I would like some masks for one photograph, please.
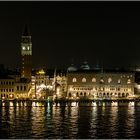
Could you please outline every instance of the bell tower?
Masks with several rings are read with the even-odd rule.
[[[21,77],[24,78],[31,79],[32,62],[32,44],[31,37],[30,33],[28,29],[28,26],[26,25],[22,34],[21,43],[21,52],[22,62],[21,73]]]

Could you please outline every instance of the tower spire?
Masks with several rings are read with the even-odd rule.
[[[31,36],[29,29],[29,27],[26,23],[23,30],[22,36]]]

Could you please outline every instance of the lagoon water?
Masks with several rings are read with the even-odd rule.
[[[135,106],[133,102],[124,104],[119,106],[118,103],[110,103],[110,105],[93,103],[89,104],[79,104],[74,102],[70,105],[52,104],[54,105],[48,103],[44,105],[44,103],[38,103],[33,102],[29,107],[26,102],[24,103],[16,103],[14,106],[11,101],[9,104],[3,103],[0,107],[0,138],[28,138],[39,139],[54,138],[60,139],[65,138],[76,139],[80,139],[85,138],[83,139],[111,138],[140,138],[140,106]]]

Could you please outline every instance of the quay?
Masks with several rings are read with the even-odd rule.
[[[137,99],[133,100],[135,99],[130,100],[126,99],[121,99],[123,100],[117,99],[119,100],[50,100],[52,101],[46,100],[0,100],[0,107],[5,106],[9,107],[13,106],[17,107],[15,106],[22,107],[20,106],[33,107],[46,107],[50,106],[48,107],[57,106],[55,107],[60,106],[60,107],[67,106],[88,106],[86,107],[93,106],[119,106],[117,107],[122,106],[139,106],[140,108],[140,99]]]

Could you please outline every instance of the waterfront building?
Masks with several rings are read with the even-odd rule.
[[[29,97],[29,95],[28,94],[31,88],[31,84],[30,80],[25,78],[21,78],[20,81],[16,82],[15,83],[15,98],[18,99],[28,99]]]
[[[15,97],[15,79],[9,76],[5,75],[1,75],[0,78],[0,99],[14,99]]]
[[[104,71],[86,70],[81,70],[77,71],[72,71],[67,73],[67,98],[70,99],[78,99],[82,98],[93,99],[108,99],[127,98],[133,98],[134,96],[134,92],[135,76],[133,72],[116,72],[110,71],[102,72]]]
[[[30,82],[28,79],[22,78],[21,77],[18,81],[16,74],[14,78],[12,74],[11,76],[5,75],[1,75],[0,78],[0,99],[6,100],[6,99],[10,100],[17,99],[27,99],[28,97],[28,93],[31,87]]]

